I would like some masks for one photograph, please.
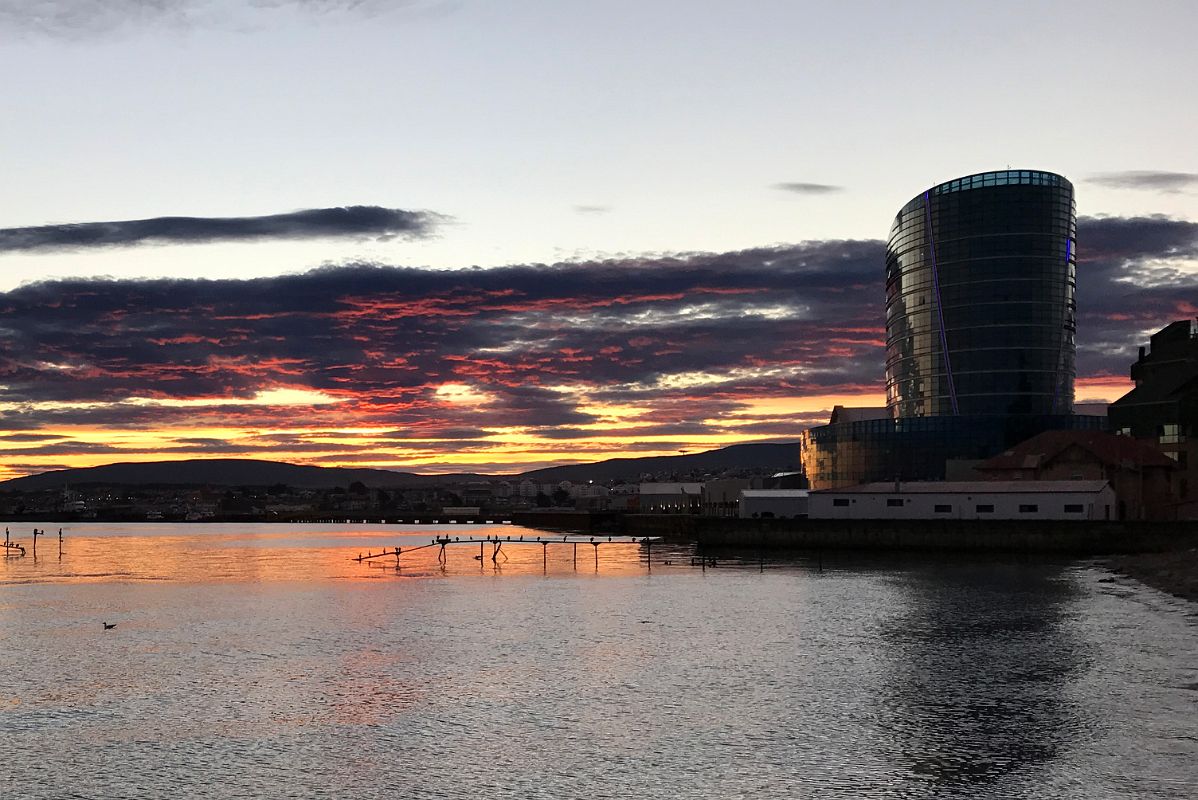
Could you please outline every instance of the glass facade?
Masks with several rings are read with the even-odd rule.
[[[947,459],[987,459],[1034,435],[1050,429],[1106,429],[1106,417],[1072,416],[1075,367],[1076,210],[1072,183],[1055,173],[1031,170],[1004,170],[967,176],[935,186],[912,199],[899,212],[890,231],[886,264],[886,392],[890,418],[846,422],[809,429],[800,440],[804,468],[813,489],[836,488],[870,481],[944,480]]]
[[[969,176],[941,184],[915,197],[898,212],[890,232],[886,266],[886,401],[894,417],[978,415],[1058,415],[1071,413],[1073,403],[1075,306],[1076,214],[1072,184],[1061,176],[1042,171],[1006,170]]]
[[[1071,415],[1025,415],[1007,416],[968,416],[916,417],[854,421],[811,428],[800,439],[802,461],[812,489],[838,488],[868,482],[898,480],[904,481],[945,480],[946,461],[953,459],[985,459],[998,454],[1018,443],[1046,430],[1063,429],[1105,430],[1106,417]]]

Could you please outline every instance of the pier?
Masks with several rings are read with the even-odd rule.
[[[473,558],[481,563],[488,558],[487,547],[491,548],[489,560],[497,565],[501,557],[506,561],[507,557],[503,550],[504,546],[542,546],[543,566],[547,567],[548,551],[549,546],[569,546],[572,550],[573,565],[577,567],[579,545],[592,545],[596,569],[599,562],[599,547],[604,544],[638,544],[644,546],[647,552],[647,570],[652,571],[652,544],[662,539],[654,536],[640,537],[619,535],[586,537],[566,535],[558,536],[513,536],[455,537],[443,536],[432,539],[429,544],[405,548],[397,546],[391,549],[385,548],[379,553],[368,552],[351,559],[360,563],[394,558],[396,570],[402,568],[402,556],[431,548],[438,548],[437,563],[444,565],[448,563],[448,548],[452,545],[478,545],[479,551]]]

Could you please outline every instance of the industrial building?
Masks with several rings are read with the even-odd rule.
[[[808,514],[808,501],[809,491],[805,489],[745,489],[740,494],[739,517],[744,518],[766,518],[789,519],[807,518]]]
[[[645,482],[640,484],[639,492],[640,504],[639,510],[643,513],[674,514],[696,514],[700,512],[702,503],[703,482]]]
[[[811,492],[808,499],[808,516],[813,519],[1040,520],[1106,520],[1115,518],[1116,496],[1106,480],[1080,480],[1075,481],[997,481],[886,483],[881,482]]]

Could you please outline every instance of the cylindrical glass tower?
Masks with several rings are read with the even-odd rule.
[[[1072,184],[1061,176],[1043,171],[1008,170],[977,174],[940,184],[912,199],[897,214],[889,236],[886,267],[887,403],[893,417],[1071,414],[1073,398],[1074,368],[1076,211]]]

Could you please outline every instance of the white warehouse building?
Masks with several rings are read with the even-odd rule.
[[[803,518],[808,516],[808,489],[745,489],[740,492],[739,517],[744,518]]]
[[[810,518],[840,519],[1094,520],[1112,519],[1116,501],[1113,489],[1106,480],[1026,481],[1001,481],[870,483],[836,489],[811,491],[808,500]]]

